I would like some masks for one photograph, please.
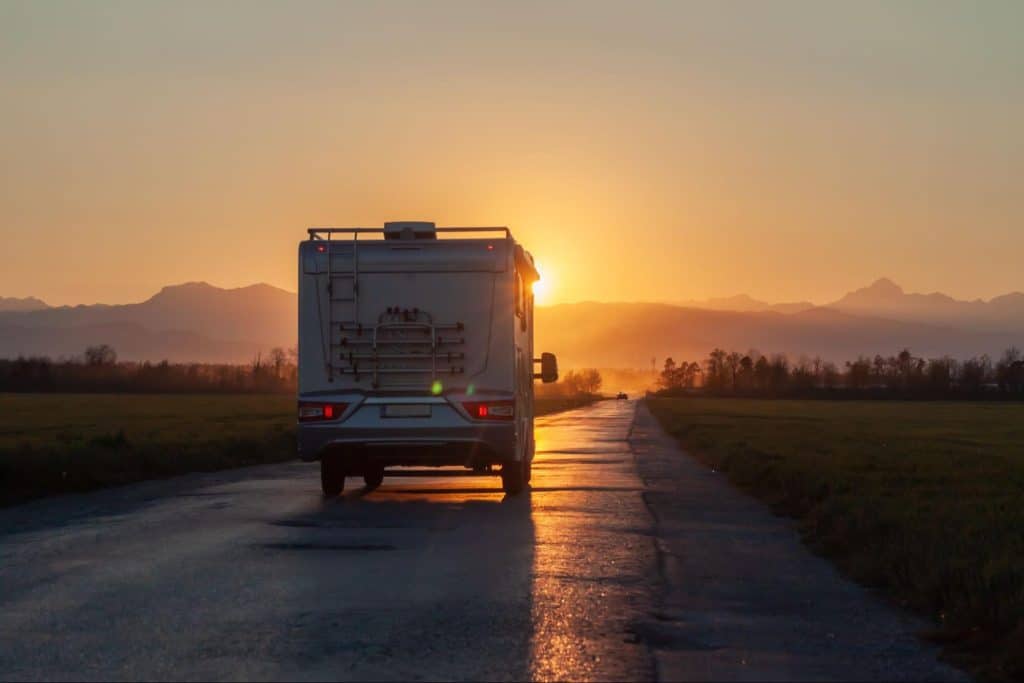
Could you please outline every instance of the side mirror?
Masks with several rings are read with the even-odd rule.
[[[534,359],[534,363],[541,363],[541,372],[538,374],[534,374],[534,379],[539,379],[544,383],[552,383],[557,381],[559,376],[556,356],[553,353],[541,353],[541,359]]]

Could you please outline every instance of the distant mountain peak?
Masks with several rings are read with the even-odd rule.
[[[41,310],[49,308],[48,304],[38,298],[32,297],[18,298],[0,297],[0,312],[21,312]]]
[[[159,296],[161,294],[179,292],[212,290],[221,289],[212,285],[205,281],[191,281],[182,283],[163,286],[155,296]]]
[[[59,356],[79,353],[88,345],[102,342],[112,345],[124,360],[157,360],[219,362],[245,362],[260,351],[276,346],[291,346],[295,341],[297,296],[293,293],[265,284],[228,289],[202,282],[188,282],[164,287],[147,300],[136,303],[113,305],[66,306],[21,313],[6,313],[0,316],[0,356],[37,355]]]
[[[878,279],[869,286],[858,291],[872,294],[880,296],[899,296],[904,294],[904,290],[892,280],[886,277],[883,277]]]
[[[867,307],[873,308],[897,303],[901,301],[907,296],[902,288],[891,279],[883,277],[878,279],[868,286],[860,288],[846,294],[841,299],[828,306],[840,308],[853,306],[858,308]]]
[[[234,288],[225,288],[216,286],[204,281],[193,281],[163,287],[159,292],[148,299],[146,303],[157,303],[173,301],[205,300],[214,297],[221,298],[225,297],[234,298],[255,295],[263,297],[267,295],[272,296],[276,295],[295,296],[292,293],[265,283],[260,283]]]
[[[869,286],[850,292],[827,306],[844,312],[882,317],[889,319],[916,322],[968,329],[1001,331],[1022,329],[1021,322],[1024,318],[1024,295],[1012,293],[990,299],[960,300],[940,292],[925,294],[905,292],[901,287],[888,278],[881,278]]]

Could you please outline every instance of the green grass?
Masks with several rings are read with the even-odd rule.
[[[986,679],[1013,680],[1024,678],[1024,405],[984,403],[778,401],[683,398],[649,400],[650,408],[667,430],[706,463],[726,473],[734,483],[772,505],[778,511],[801,519],[806,541],[860,582],[883,589],[898,601],[931,616],[939,626],[933,636],[945,645],[947,656]]]
[[[295,457],[295,397],[272,395],[146,395],[0,394],[0,505],[19,502],[46,494],[73,492],[196,471],[206,471],[287,460]]]

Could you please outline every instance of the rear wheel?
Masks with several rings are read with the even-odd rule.
[[[375,468],[366,471],[364,474],[364,481],[365,485],[368,490],[373,490],[380,486],[384,478],[384,468]]]
[[[523,461],[507,463],[503,464],[501,473],[503,491],[508,495],[516,495],[522,492],[527,482],[527,464],[525,460]]]
[[[345,473],[341,463],[337,457],[325,457],[320,460],[321,470],[321,481],[323,494],[328,497],[334,497],[340,494],[344,490],[345,478]]]

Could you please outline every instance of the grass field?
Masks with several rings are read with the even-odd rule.
[[[196,471],[207,471],[295,459],[295,396],[286,395],[228,395],[0,394],[0,505],[11,504],[48,494],[80,491]],[[592,402],[594,398],[552,397],[537,400],[536,409],[538,416],[573,408]]]
[[[261,395],[90,395],[0,394],[0,504],[9,504],[52,493],[72,492],[195,471],[207,471],[295,458],[295,399],[291,396]]]
[[[802,522],[806,541],[857,580],[882,589],[897,600],[931,616],[939,626],[932,636],[943,643],[949,658],[989,680],[1024,680],[1024,405],[985,403],[779,401],[683,398],[650,400],[651,410],[674,436],[706,463],[726,473],[734,483]]]

